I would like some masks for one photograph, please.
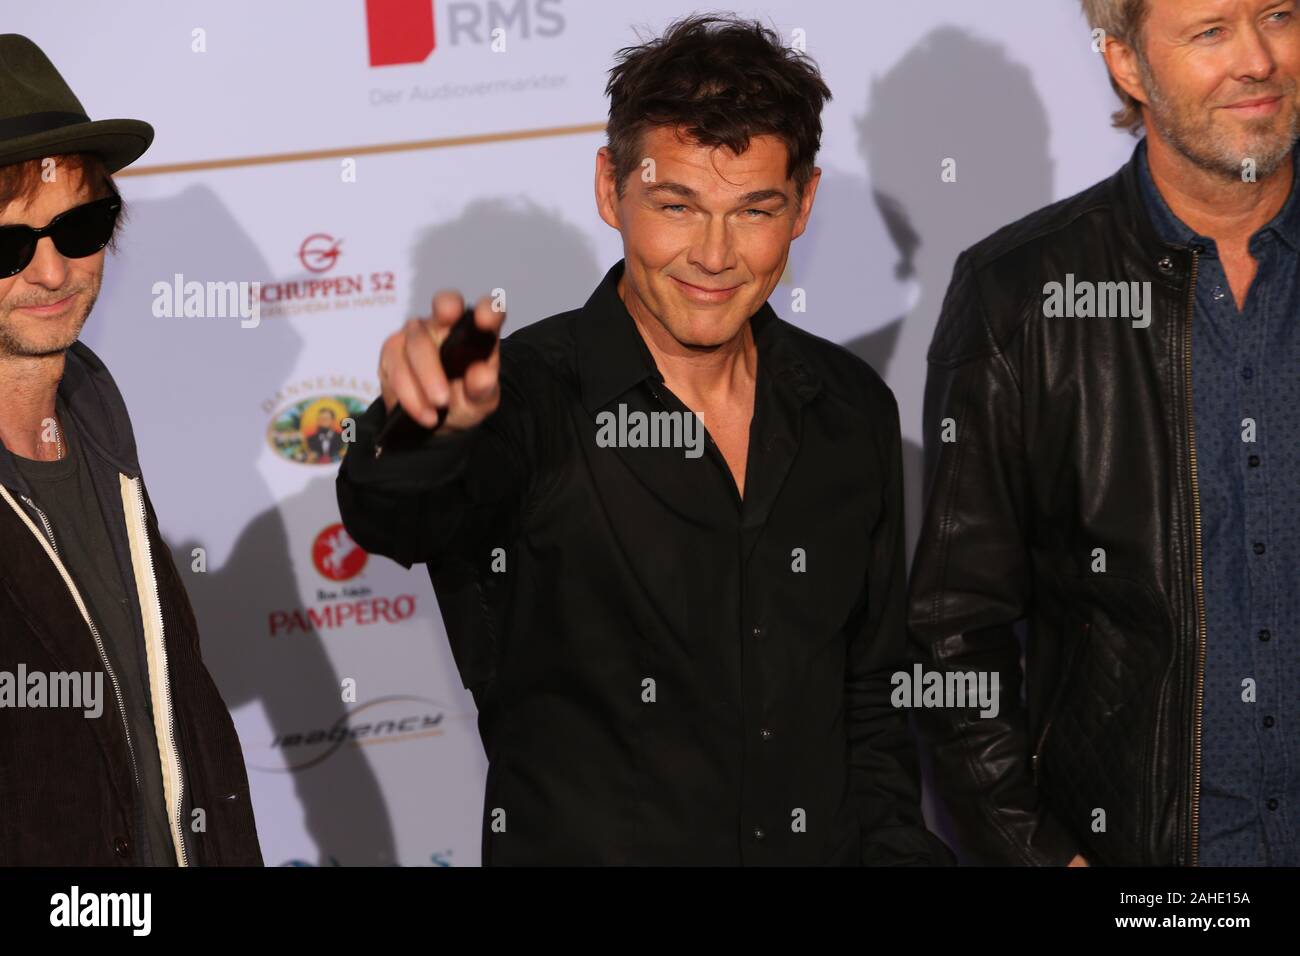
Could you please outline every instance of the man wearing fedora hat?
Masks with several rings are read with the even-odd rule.
[[[227,709],[203,663],[194,616],[145,489],[126,406],[106,367],[78,338],[95,302],[122,205],[110,176],[142,155],[154,138],[151,126],[132,119],[93,121],[42,51],[24,36],[4,35],[0,40],[0,423],[0,865],[261,865],[261,858],[239,742]]]

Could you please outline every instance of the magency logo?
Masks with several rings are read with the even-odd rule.
[[[529,39],[534,35],[547,38],[557,36],[565,30],[566,22],[562,9],[564,0],[454,0],[440,4],[445,16],[445,35],[449,45],[497,43],[507,36]],[[423,63],[436,49],[435,9],[434,0],[366,0],[366,15],[370,67]]]
[[[360,703],[342,715],[329,727],[318,726],[275,736],[269,747],[281,755],[282,763],[278,766],[262,766],[252,765],[253,769],[270,772],[296,772],[316,766],[333,756],[344,746],[358,747],[444,736],[446,731],[445,720],[466,715],[448,712],[444,705],[433,699],[408,695],[390,695]]]

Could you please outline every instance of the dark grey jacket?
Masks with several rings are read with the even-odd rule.
[[[159,746],[152,754],[131,747],[113,673],[96,627],[58,553],[57,544],[9,452],[0,444],[0,671],[103,672],[105,706],[99,719],[70,708],[0,708],[0,865],[132,865],[138,840],[133,761],[159,759],[177,861],[183,865],[262,865],[241,750],[230,715],[202,661],[197,626],[180,576],[163,540],[141,476],[131,426],[123,400],[108,371],[90,349],[78,342],[69,350],[60,392],[78,432],[120,567],[133,570],[126,591],[138,597],[131,612],[149,664],[151,700]]]

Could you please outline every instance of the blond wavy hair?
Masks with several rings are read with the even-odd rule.
[[[1081,0],[1084,13],[1091,27],[1105,32],[1108,38],[1117,38],[1135,50],[1140,59],[1144,56],[1141,43],[1141,31],[1147,11],[1147,0]],[[1112,125],[1136,135],[1142,127],[1141,104],[1118,85],[1112,75],[1110,83],[1123,104],[1112,116]]]

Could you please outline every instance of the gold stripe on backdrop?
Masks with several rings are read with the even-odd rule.
[[[130,167],[115,174],[116,178],[138,176],[182,173],[253,166],[344,158],[471,145],[603,132],[605,122],[537,129],[479,134],[405,142],[296,152],[147,166]]]

